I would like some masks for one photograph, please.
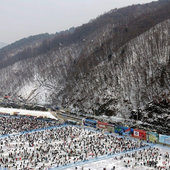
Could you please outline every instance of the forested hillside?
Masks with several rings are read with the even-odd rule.
[[[0,91],[1,95],[10,93],[15,98],[23,98],[24,102],[32,103],[53,104],[79,111],[99,115],[105,114],[109,116],[121,116],[129,118],[132,111],[143,107],[149,102],[157,99],[162,95],[166,96],[166,100],[169,98],[170,78],[170,14],[170,0],[163,0],[143,5],[135,5],[119,9],[115,9],[79,27],[51,35],[45,34],[30,37],[17,42],[0,50]]]

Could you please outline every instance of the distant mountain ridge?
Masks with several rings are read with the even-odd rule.
[[[7,46],[7,44],[3,42],[0,42],[0,49],[6,46]]]

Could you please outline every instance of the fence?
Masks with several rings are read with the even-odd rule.
[[[112,131],[119,134],[120,135],[128,135],[133,137],[136,138],[140,139],[145,140],[152,143],[158,143],[168,145],[170,145],[170,136],[166,135],[158,134],[154,132],[149,132],[144,130],[129,128],[131,127],[116,126],[105,123],[98,121],[93,120],[97,126],[93,126],[95,129],[96,127],[101,128],[100,125],[104,126],[103,128],[107,127],[107,130],[111,132]],[[93,127],[91,125],[87,124],[85,125]]]
[[[158,143],[168,145],[170,145],[170,136],[166,135],[158,134],[154,132],[149,132],[144,130],[129,128],[131,127],[116,126],[105,123],[98,121],[93,120],[96,124],[97,122],[97,126],[94,126],[94,128],[98,127],[98,129],[101,125],[107,127],[107,130],[111,132],[112,131],[119,134],[120,135],[132,136],[132,137],[140,139],[145,140],[152,143]],[[89,126],[91,125],[86,125]]]
[[[159,134],[158,134],[154,132],[147,132],[147,137],[148,141],[154,143],[158,143],[159,141]]]
[[[159,141],[160,143],[170,145],[170,136],[164,135],[159,134]]]

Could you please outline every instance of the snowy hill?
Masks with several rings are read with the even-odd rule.
[[[144,106],[158,96],[164,93],[169,96],[170,72],[169,67],[170,45],[170,12],[170,1],[166,0],[143,5],[135,5],[124,8],[113,10],[106,14],[101,16],[90,22],[74,29],[73,31],[67,31],[51,35],[47,34],[29,38],[17,42],[0,50],[0,94],[4,95],[9,93],[15,98],[22,97],[27,103],[37,103],[44,104],[49,103],[80,111],[98,115],[104,114],[111,116],[129,117],[132,111]]]

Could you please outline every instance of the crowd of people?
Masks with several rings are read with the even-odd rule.
[[[56,120],[46,121],[45,120],[34,117],[22,116],[10,116],[2,114],[0,114],[0,135],[4,135],[16,133],[26,131],[30,131],[36,129],[44,128],[52,126],[57,126],[59,124]]]
[[[115,157],[112,161],[120,160],[123,161],[123,166],[126,168],[135,168],[140,166],[151,167],[158,170],[163,169],[170,169],[170,155],[168,152],[162,155],[157,148],[151,148],[147,149],[148,145],[139,140],[133,140],[123,137],[117,136],[110,134],[106,134],[99,131],[91,130],[83,127],[73,126],[67,126],[69,125],[55,127],[51,129],[47,129],[25,133],[19,133],[17,132],[27,131],[58,125],[58,122],[54,121],[46,121],[39,119],[35,118],[23,117],[10,117],[0,116],[0,162],[0,168],[11,169],[9,168],[26,170],[27,169],[46,169],[55,167],[55,168],[72,164],[82,161],[84,162],[90,159],[97,158],[106,155],[113,155],[118,153],[122,153],[128,151],[135,150],[131,153],[125,153],[118,157]],[[14,134],[9,136],[1,136],[5,134]],[[137,149],[141,148],[141,151],[137,151]],[[114,165],[112,169],[117,169]],[[160,164],[161,160],[164,164]]]
[[[133,169],[137,168],[138,167],[143,167],[154,168],[155,170],[159,170],[163,169],[166,170],[170,169],[170,153],[167,152],[163,154],[161,153],[159,148],[151,147],[150,148],[139,151],[135,151],[135,152],[130,154],[126,154],[124,155],[119,158],[124,160],[124,166],[128,168],[129,167]]]
[[[108,135],[78,127],[66,126],[65,127],[55,128],[48,130],[41,131],[23,134],[16,136],[11,136],[1,139],[0,140],[0,163],[1,167],[5,168],[9,168],[13,167],[17,169],[28,169],[32,168],[41,169],[63,166],[71,163],[75,163],[79,161],[84,161],[104,155],[108,155],[122,152],[139,148],[145,147],[147,145],[139,141],[133,141],[128,139],[124,140],[124,139],[120,137],[116,137],[112,135]]]
[[[149,148],[144,148],[141,150],[136,151],[127,153],[121,154],[118,156],[114,156],[114,157],[104,161],[99,161],[97,167],[95,163],[92,163],[88,165],[80,166],[75,168],[77,170],[114,170],[118,169],[118,170],[122,169],[137,170],[169,170],[170,168],[170,153],[167,148],[161,149],[157,147],[147,147]],[[74,170],[74,168],[70,168],[68,169],[70,170]]]

